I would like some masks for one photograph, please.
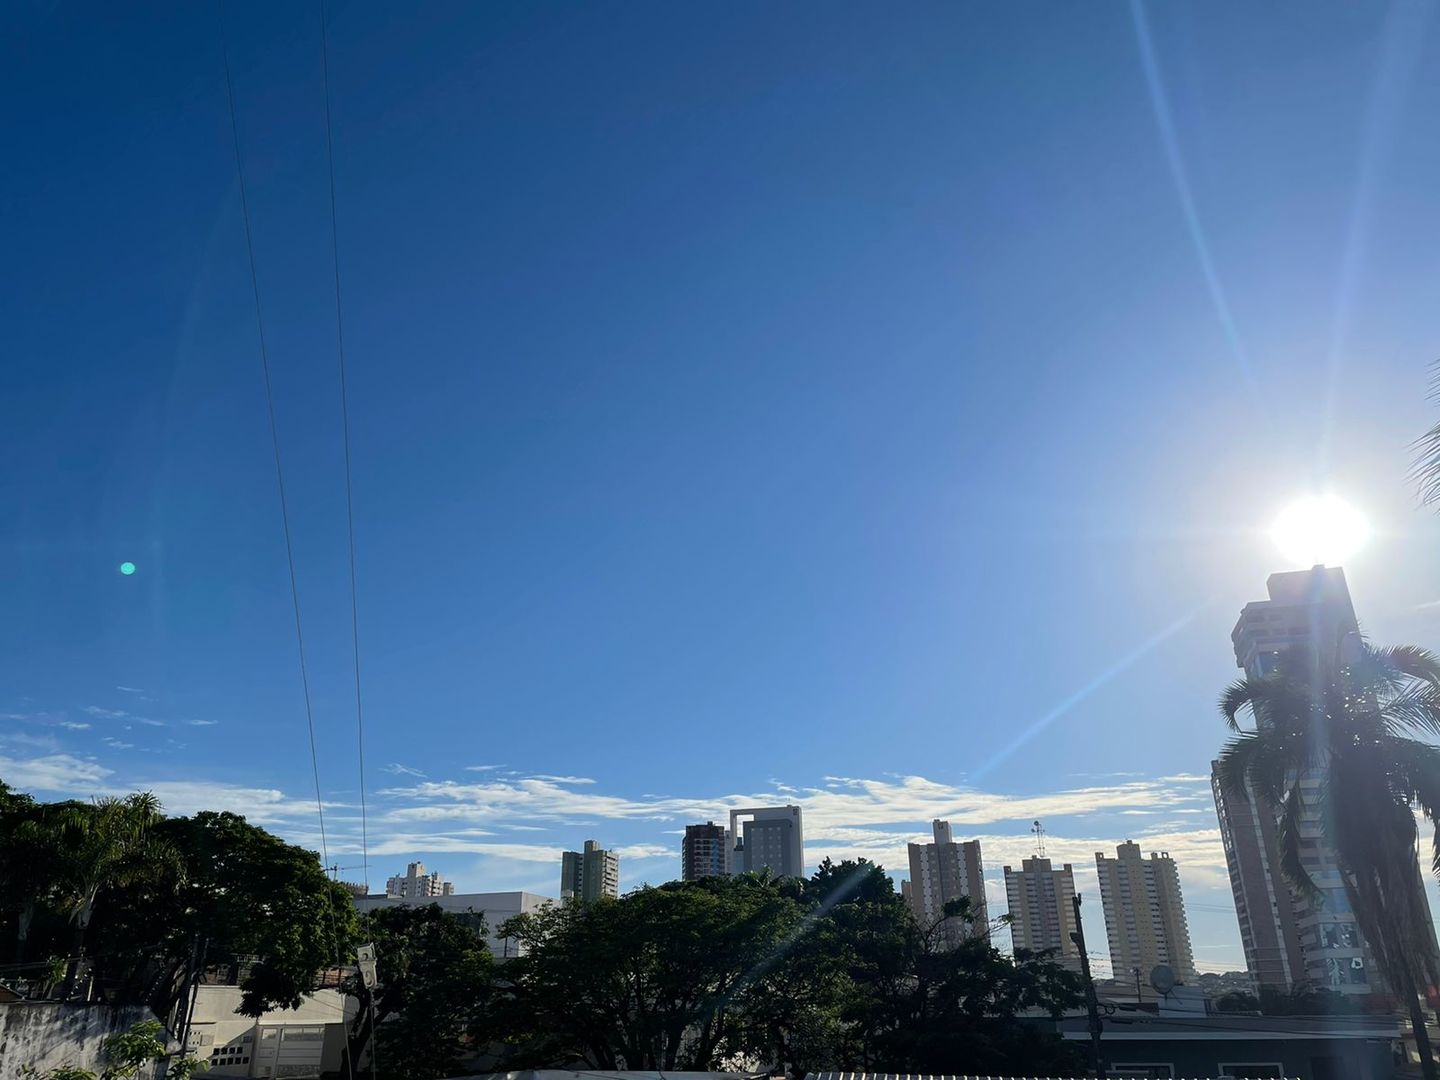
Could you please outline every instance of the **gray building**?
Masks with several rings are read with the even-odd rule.
[[[1394,1016],[1267,1017],[1263,1016],[1172,1012],[1162,1007],[1159,1014],[1126,1010],[1105,1018],[1102,1031],[1101,1055],[1107,1077],[1284,1077],[1293,1080],[1396,1080],[1396,1058],[1406,1053],[1403,1030]],[[1086,1016],[1072,1014],[1055,1025],[1062,1037],[1082,1047],[1090,1041]]]
[[[979,840],[955,843],[949,822],[935,819],[932,823],[933,843],[909,843],[908,848],[910,878],[902,886],[902,892],[921,926],[926,928],[941,925],[947,944],[953,947],[969,937],[988,934],[988,914],[984,887],[983,866]],[[972,918],[970,922],[955,918],[946,919],[944,908],[947,902],[962,898],[970,900]]]
[[[1072,865],[1067,863],[1057,871],[1048,858],[1037,856],[1023,860],[1021,870],[1004,867],[1008,912],[1011,917],[1012,944],[1015,949],[1025,949],[1034,952],[1051,951],[1055,961],[1073,970],[1080,969],[1079,950],[1069,935],[1075,930],[1073,903],[1075,892]]]
[[[797,805],[731,810],[729,833],[734,845],[730,861],[730,870],[734,873],[753,872],[768,868],[776,877],[802,877],[805,873],[801,808]]]
[[[582,852],[569,851],[562,853],[561,899],[579,899],[590,901],[604,897],[619,898],[619,857],[617,853],[600,848],[598,841],[586,840]]]
[[[1288,990],[1301,979],[1346,994],[1378,994],[1386,989],[1351,911],[1334,852],[1326,843],[1317,813],[1308,809],[1302,814],[1300,830],[1303,863],[1320,892],[1312,897],[1291,888],[1281,869],[1277,826],[1279,809],[1250,791],[1225,791],[1212,764],[1212,786],[1247,966],[1257,984]],[[1317,566],[1310,570],[1272,574],[1267,581],[1268,599],[1249,603],[1243,609],[1231,636],[1236,662],[1253,679],[1273,673],[1284,655],[1294,664],[1317,665],[1335,663],[1346,635],[1358,633],[1358,624],[1343,570]],[[1323,781],[1318,772],[1299,777],[1302,796],[1317,791]],[[1428,902],[1422,893],[1417,901],[1428,914]]]
[[[687,881],[726,875],[729,871],[730,837],[726,828],[713,822],[687,825],[682,843],[682,879]]]

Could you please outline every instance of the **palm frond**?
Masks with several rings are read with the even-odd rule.
[[[1298,779],[1292,786],[1285,798],[1278,828],[1277,840],[1280,851],[1282,872],[1286,878],[1299,892],[1312,897],[1318,897],[1320,893],[1303,862],[1301,843],[1301,827],[1304,811],[1304,799]]]
[[[1227,743],[1217,759],[1217,770],[1221,786],[1227,793],[1249,800],[1251,790],[1263,801],[1278,805],[1283,796],[1287,770],[1287,764],[1284,752],[1278,745],[1279,737],[1272,731],[1258,732],[1242,732]]]
[[[1229,685],[1222,693],[1218,703],[1220,711],[1230,729],[1237,732],[1242,731],[1239,721],[1239,714],[1247,707],[1253,708],[1254,683],[1249,678],[1242,678]]]
[[[1440,736],[1440,688],[1418,680],[1409,683],[1405,688],[1388,700],[1378,704],[1378,719],[1388,733],[1398,737],[1403,733],[1422,732]]]
[[[1433,506],[1440,504],[1440,424],[1436,424],[1412,445],[1415,453],[1409,476],[1416,484],[1422,505]],[[1440,360],[1437,360],[1432,368],[1430,398],[1440,403]]]
[[[1406,802],[1419,805],[1425,816],[1435,827],[1432,848],[1431,869],[1440,878],[1440,747],[1414,740],[1397,738],[1391,741],[1390,751],[1397,764],[1396,786],[1401,788],[1401,794]]]
[[[1422,681],[1440,689],[1440,655],[1422,647],[1409,645],[1371,647],[1367,650],[1381,665],[1408,678]]]

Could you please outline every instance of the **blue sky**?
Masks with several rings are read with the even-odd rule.
[[[335,2],[330,13],[337,201],[350,381],[373,881],[418,855],[466,888],[556,890],[559,851],[592,836],[622,849],[625,885],[674,876],[679,828],[748,799],[801,799],[810,857],[866,853],[895,869],[933,815],[984,841],[989,876],[1027,852],[1033,816],[1093,890],[1093,853],[1129,836],[1178,856],[1201,966],[1241,964],[1205,773],[1224,736],[1213,701],[1235,671],[1227,634],[1280,560],[1263,530],[1290,497],[1329,486],[1368,512],[1378,535],[1347,567],[1362,620],[1376,639],[1440,646],[1438,530],[1405,481],[1409,442],[1434,420],[1425,396],[1440,268],[1435,26],[1423,4],[731,5],[394,6]],[[175,812],[228,805],[306,843],[318,843],[290,600],[213,8],[32,5],[9,13],[0,44],[0,218],[5,330],[1,416],[0,778],[48,796],[152,786]],[[358,863],[358,784],[318,8],[226,5],[332,846],[341,866]]]

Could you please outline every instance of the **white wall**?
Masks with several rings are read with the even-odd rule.
[[[42,1072],[59,1065],[72,1065],[99,1073],[104,1066],[100,1046],[107,1037],[124,1032],[140,1020],[155,1019],[148,1009],[139,1006],[118,1008],[102,1005],[70,1005],[53,1002],[16,1002],[0,1004],[0,1080],[17,1080],[22,1066],[31,1065]],[[151,1067],[142,1070],[139,1080],[147,1080],[153,1073]]]
[[[286,1077],[313,1076],[322,1071],[335,1071],[341,1067],[346,1027],[353,1020],[358,1002],[333,990],[320,990],[303,998],[299,1008],[269,1011],[257,1019],[237,1014],[242,995],[236,986],[202,985],[197,988],[188,1046],[191,1054],[211,1064],[205,1076]]]

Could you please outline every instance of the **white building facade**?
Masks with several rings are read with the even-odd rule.
[[[420,862],[412,862],[408,864],[406,874],[393,876],[386,881],[386,897],[405,899],[430,898],[453,895],[455,887],[437,871],[427,873],[425,866]]]

